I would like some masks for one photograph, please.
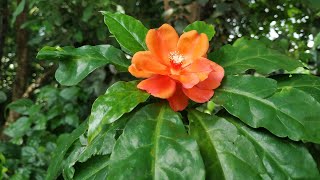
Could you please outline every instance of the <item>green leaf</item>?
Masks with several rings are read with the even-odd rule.
[[[279,89],[290,88],[296,88],[305,92],[309,94],[319,102],[320,102],[320,78],[316,76],[310,75],[300,75],[296,74],[298,75],[284,75],[278,78],[279,77],[275,77],[275,78],[278,82],[278,87]]]
[[[209,42],[215,34],[215,30],[213,25],[212,24],[208,24],[203,21],[196,21],[186,27],[183,31],[183,32],[187,32],[192,30],[196,30],[199,33],[203,33],[207,35]]]
[[[11,25],[12,27],[15,22],[17,17],[17,16],[21,14],[23,11],[25,7],[26,1],[27,0],[21,0],[17,7],[13,13],[13,16],[11,21]]]
[[[29,111],[29,108],[33,105],[33,101],[29,99],[21,99],[14,101],[7,105],[6,108],[7,109],[9,109],[18,113],[26,115],[27,114],[29,114],[28,109]]]
[[[86,162],[85,163],[81,163],[79,168],[76,169],[76,173],[74,179],[75,180],[98,180],[107,179],[108,170],[109,160],[109,155],[104,155],[106,156],[96,156],[90,159]]]
[[[319,32],[314,39],[314,44],[313,49],[317,49],[320,45],[320,32]],[[319,10],[320,8],[320,1],[319,3]]]
[[[241,180],[254,179],[319,179],[319,173],[316,164],[308,150],[302,144],[294,143],[285,139],[281,139],[271,135],[267,132],[250,128],[242,123],[237,119],[229,117],[226,119],[212,115],[210,115],[194,110],[188,114],[190,122],[190,134],[197,140],[206,168],[206,179],[235,179]]]
[[[31,126],[32,122],[28,117],[23,116],[18,119],[13,123],[9,125],[9,127],[4,130],[4,133],[9,136],[13,138],[13,141],[17,143],[17,144],[21,144],[23,142],[21,138],[29,131]]]
[[[281,91],[274,93],[276,86],[274,80],[260,77],[244,76],[229,76],[224,79],[223,86],[216,90],[213,100],[216,103],[221,105],[231,114],[237,117],[247,124],[254,128],[263,127],[267,129],[274,134],[280,137],[288,137],[293,140],[298,141],[300,140],[319,143],[320,141],[320,116],[319,111],[320,107],[320,103],[316,101],[313,97],[302,91],[291,87],[281,89]]]
[[[302,63],[287,56],[282,54],[277,51],[268,48],[262,43],[255,43],[257,40],[249,43],[245,43],[249,41],[242,41],[241,43],[237,43],[232,46],[230,45],[223,46],[220,50],[209,54],[209,59],[210,59],[216,62],[224,68],[227,75],[238,74],[244,73],[247,70],[252,69],[256,70],[259,74],[268,74],[275,71],[282,69],[288,71],[292,71],[299,67],[303,67]]]
[[[113,85],[107,90],[105,94],[97,98],[92,107],[91,114],[89,119],[88,140],[90,142],[99,134],[103,126],[103,125],[111,123],[119,119],[122,115],[131,111],[139,104],[147,100],[149,96],[149,94],[145,92],[138,89],[137,86],[138,83],[135,80],[130,82],[118,82]]]
[[[7,99],[7,98],[6,94],[2,91],[0,91],[0,104],[6,101]]]
[[[50,60],[59,60],[59,67],[55,74],[56,79],[60,84],[70,86],[75,85],[85,78],[87,75],[96,69],[110,63],[114,64],[123,68],[127,69],[130,64],[130,62],[125,56],[122,51],[110,45],[99,45],[95,46],[83,46],[78,48],[70,47],[45,47],[40,50],[37,55],[37,58],[43,60],[43,59]]]
[[[75,95],[76,97],[78,93],[79,93],[80,89],[79,87],[73,86],[72,87],[66,88],[60,91],[59,95],[65,99],[65,100],[69,100],[69,101],[73,99],[74,99]]]
[[[120,45],[125,52],[131,55],[139,51],[143,51],[147,49],[145,43],[145,38],[148,30],[141,22],[130,16],[124,14],[118,13],[112,13],[104,11],[105,12],[102,12],[104,16],[104,21],[108,28],[111,34],[113,34]]]
[[[111,124],[108,124],[101,133],[98,134],[96,138],[95,137],[91,143],[85,142],[84,145],[79,143],[73,150],[66,159],[64,163],[63,174],[66,179],[72,179],[75,171],[74,167],[73,167],[76,162],[84,162],[88,160],[91,156],[96,155],[104,155],[111,154],[113,148],[116,141],[115,137],[117,132],[122,129],[123,129],[126,124],[128,119],[129,119],[129,116],[123,116],[117,121]]]
[[[57,141],[57,145],[58,145],[54,152],[50,162],[46,177],[46,180],[56,180],[61,171],[63,166],[62,162],[67,151],[76,140],[83,134],[84,134],[87,128],[87,121],[85,121],[76,129],[70,134],[64,134],[59,137]]]
[[[204,179],[204,168],[197,144],[195,141],[188,136],[178,113],[174,112],[168,105],[152,104],[143,108],[134,115],[129,121],[123,133],[117,141],[110,158],[109,172],[108,179],[126,179],[129,177],[133,177],[137,179]]]
[[[93,13],[94,6],[95,5],[91,4],[85,8],[83,12],[82,21],[87,22],[88,22],[88,20],[92,17]]]

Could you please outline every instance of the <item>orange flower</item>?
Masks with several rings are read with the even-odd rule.
[[[208,50],[209,44],[207,36],[203,33],[199,34],[194,30],[184,33],[179,37],[177,33],[172,26],[165,24],[158,29],[152,29],[148,31],[146,38],[146,43],[149,51],[141,51],[134,54],[129,71],[132,75],[138,78],[147,78],[139,83],[137,87],[140,89],[145,90],[152,95],[156,97],[168,100],[171,107],[174,111],[181,111],[187,107],[189,99],[199,103],[207,102],[213,96],[214,92],[213,90],[219,86],[221,81],[224,76],[224,70],[222,67],[206,58],[206,54]]]

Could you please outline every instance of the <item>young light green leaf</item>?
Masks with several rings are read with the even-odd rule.
[[[298,75],[284,75],[279,77],[275,77],[275,78],[278,82],[278,87],[279,89],[290,88],[296,88],[305,92],[309,94],[319,102],[320,102],[320,78],[316,76],[310,75],[305,75],[299,74],[301,75],[296,74]]]
[[[247,70],[252,69],[256,70],[259,73],[265,75],[278,70],[282,69],[288,71],[292,71],[299,67],[303,67],[302,63],[278,52],[274,50],[268,48],[261,43],[253,43],[257,41],[242,41],[240,46],[236,44],[232,46],[231,45],[227,45],[223,47],[218,51],[209,54],[209,59],[215,61],[224,68],[227,75],[239,74],[243,73]],[[251,42],[247,44],[244,42]]]
[[[237,119],[230,117],[222,118],[212,115],[210,115],[193,110],[188,115],[190,122],[190,134],[197,140],[206,168],[206,178],[209,179],[236,179],[240,180],[255,179],[319,179],[320,177],[316,164],[308,150],[300,144],[296,144],[287,140],[278,138],[264,131],[255,130],[243,124]]]
[[[120,67],[123,69],[127,69],[130,64],[130,62],[125,56],[122,51],[110,45],[100,45],[96,46],[83,46],[78,48],[70,47],[45,47],[40,50],[37,55],[37,58],[43,60],[59,60],[59,67],[57,70],[55,75],[56,79],[60,84],[70,86],[75,85],[85,78],[87,75],[96,69],[110,63],[114,64],[118,67]]]
[[[215,30],[213,25],[212,24],[208,24],[203,21],[196,21],[186,27],[183,31],[183,32],[187,32],[192,30],[196,30],[199,33],[203,33],[207,35],[209,42],[215,34]]]
[[[288,137],[293,140],[297,141],[301,140],[311,142],[320,143],[320,116],[319,111],[320,107],[320,103],[315,100],[312,96],[300,90],[293,88],[284,88],[279,92],[274,93],[276,86],[276,82],[271,79],[261,77],[243,76],[227,76],[224,81],[222,87],[216,90],[213,100],[216,103],[221,105],[231,114],[237,117],[247,124],[254,128],[263,127],[267,129],[274,134],[280,137]]]
[[[12,27],[15,22],[17,17],[17,16],[21,14],[23,11],[25,7],[26,1],[27,0],[21,0],[17,7],[13,13],[13,16],[11,21],[11,25]]]
[[[84,134],[88,126],[87,125],[87,121],[85,121],[76,129],[70,134],[64,134],[59,137],[57,141],[58,146],[57,147],[54,152],[50,162],[46,177],[46,180],[56,180],[59,175],[61,171],[62,170],[64,157],[67,151],[76,140],[83,134]]]
[[[89,122],[88,137],[89,143],[99,134],[104,124],[109,124],[119,119],[122,115],[131,111],[139,104],[147,100],[149,96],[149,94],[145,92],[138,89],[136,80],[129,82],[118,82],[113,85],[107,90],[105,94],[97,98],[92,107],[91,116],[90,114]]]
[[[124,14],[118,13],[114,13],[103,11],[105,12],[102,12],[104,16],[104,21],[107,26],[108,26],[109,32],[113,34],[120,45],[124,51],[131,55],[139,51],[143,51],[147,49],[145,43],[145,39],[148,29],[138,20],[137,20],[130,16]]]
[[[116,179],[126,179],[129,177],[133,177],[136,179],[195,179],[199,180],[204,179],[204,168],[197,144],[195,141],[188,136],[178,113],[174,112],[169,106],[162,104],[152,104],[143,108],[134,115],[129,121],[123,133],[117,141],[110,158],[109,172],[108,177],[109,180]]]

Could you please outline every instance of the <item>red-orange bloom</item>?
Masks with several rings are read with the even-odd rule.
[[[131,66],[129,68],[129,72],[137,78],[147,78],[138,84],[139,89],[145,90],[153,96],[168,100],[172,109],[176,111],[181,111],[187,107],[189,99],[199,103],[207,102],[212,97],[214,93],[213,89],[215,89],[219,86],[224,75],[224,70],[222,67],[206,58],[206,54],[208,50],[209,44],[207,36],[203,33],[199,34],[194,30],[184,33],[179,37],[177,33],[172,26],[165,24],[158,29],[152,29],[148,31],[146,38],[146,43],[149,50],[137,52],[133,57]]]

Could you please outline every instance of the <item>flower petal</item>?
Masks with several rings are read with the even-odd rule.
[[[209,74],[212,70],[211,65],[212,61],[208,60],[209,59],[203,58],[201,57],[196,60],[188,66],[183,69],[183,72],[186,73],[196,73],[201,81],[206,80]]]
[[[185,95],[189,97],[192,100],[198,103],[203,103],[209,101],[212,96],[213,96],[214,92],[213,90],[201,89],[196,86],[193,87],[189,89],[183,88],[182,89]]]
[[[205,56],[207,52],[209,47],[209,43],[208,39],[206,35],[202,33],[200,34],[198,34],[198,32],[194,30],[192,30],[181,35],[177,45],[177,49],[179,52],[181,54],[185,56],[186,56],[186,61],[183,63],[187,65],[191,63],[192,63],[193,60]]]
[[[224,76],[224,69],[219,65],[213,62],[211,62],[211,68],[213,69],[211,73],[209,74],[208,78],[198,84],[197,83],[197,88],[198,87],[202,89],[215,89],[220,86],[222,80]]]
[[[164,65],[160,63],[159,62],[158,60],[159,58],[155,56],[149,51],[141,51],[134,54],[134,55],[132,59],[132,64],[134,64],[136,68],[147,73],[162,74],[162,75],[167,74],[168,69],[167,66]]]
[[[178,75],[170,75],[170,77],[178,81],[182,84],[184,88],[190,88],[199,83],[200,81],[198,75],[195,73],[182,73]]]
[[[170,107],[175,111],[181,111],[185,109],[188,105],[188,97],[182,92],[181,85],[177,85],[175,93],[169,98],[167,99],[169,102]]]
[[[176,82],[169,77],[167,76],[156,75],[140,82],[137,87],[140,89],[145,90],[152,95],[159,98],[166,99],[170,97],[174,94],[176,87]]]
[[[171,52],[175,51],[177,46],[177,44],[179,37],[177,33],[173,27],[168,24],[164,24],[159,28],[156,30],[157,29],[153,29],[149,30],[146,36],[146,43],[149,50],[160,58],[162,64],[169,65],[170,65],[169,54]]]
[[[131,64],[128,69],[129,72],[134,76],[138,78],[147,78],[152,76],[153,74],[148,72],[142,71],[136,68],[137,67],[133,64]]]

